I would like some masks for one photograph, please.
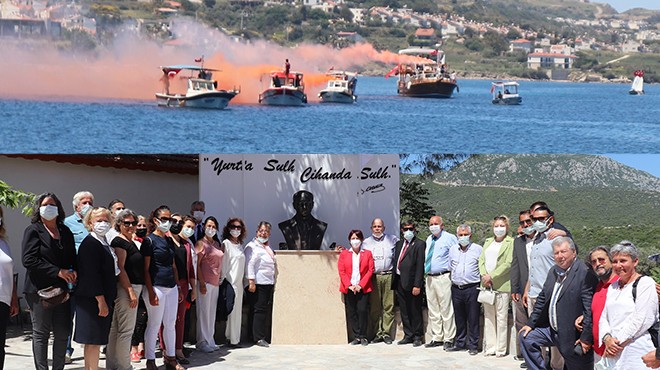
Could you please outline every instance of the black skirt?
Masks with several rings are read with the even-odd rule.
[[[111,301],[109,307],[109,315],[101,318],[98,314],[98,304],[95,298],[75,296],[75,332],[73,340],[78,343],[82,344],[103,345],[107,345],[112,319],[113,309]]]

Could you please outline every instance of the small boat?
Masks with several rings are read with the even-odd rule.
[[[400,64],[389,72],[385,77],[388,77],[393,74],[398,74],[399,78],[397,86],[397,93],[404,96],[414,97],[437,98],[450,98],[455,90],[459,91],[456,82],[455,75],[448,73],[447,67],[445,63],[445,54],[442,50],[426,48],[409,48],[398,51],[400,55],[407,55],[417,57],[410,61]]]
[[[522,103],[522,97],[518,93],[519,84],[516,82],[505,82],[499,81],[497,82],[493,82],[491,87],[492,101],[493,104],[510,105],[518,105]]]
[[[634,72],[635,77],[632,83],[631,89],[629,92],[630,95],[643,95],[644,93],[644,71],[642,70],[638,70]]]
[[[241,90],[235,89],[231,90],[217,89],[217,81],[212,80],[213,72],[221,71],[219,70],[193,65],[174,65],[160,67],[164,74],[161,79],[164,84],[164,93],[155,93],[158,106],[171,107],[204,108],[207,109],[224,109],[229,103]],[[172,94],[169,90],[169,80],[184,70],[190,71],[190,76],[186,77],[187,81],[187,90],[185,94],[176,93]],[[197,72],[197,76],[193,75]]]
[[[303,73],[297,72],[291,72],[287,75],[282,71],[274,71],[267,75],[269,79],[269,87],[264,90],[259,96],[259,104],[278,106],[302,106],[307,103],[307,96],[304,91]]]
[[[355,95],[355,90],[357,82],[357,73],[353,73],[341,71],[335,71],[327,73],[330,77],[326,88],[320,91],[318,95],[321,103],[354,103],[357,99],[357,95]]]

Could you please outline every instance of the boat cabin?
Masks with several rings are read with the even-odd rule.
[[[287,75],[281,71],[271,72],[271,87],[279,88],[285,86],[294,87],[304,91],[303,73],[297,72],[291,72]]]
[[[198,91],[212,91],[216,90],[216,82],[214,81],[203,79],[190,78],[189,80],[188,78],[188,88],[189,90]]]
[[[518,87],[519,89],[519,84],[516,82],[506,82],[498,81],[492,83],[491,89],[492,99],[493,104],[517,105],[521,103],[522,99],[519,94]]]

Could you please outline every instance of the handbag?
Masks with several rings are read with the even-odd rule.
[[[492,289],[479,288],[479,293],[477,299],[478,302],[484,304],[493,305],[495,302],[497,292],[492,290]]]
[[[44,309],[50,309],[55,307],[69,300],[70,297],[68,292],[60,287],[52,286],[45,288],[37,291],[38,296],[40,297],[40,301]]]

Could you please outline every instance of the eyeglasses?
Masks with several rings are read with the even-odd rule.
[[[123,221],[122,224],[127,227],[133,227],[137,226],[138,222],[136,221]]]
[[[403,227],[402,229],[405,231],[413,231],[414,229],[414,227]]]
[[[242,229],[242,226],[240,225],[232,225],[231,224],[230,229]]]

